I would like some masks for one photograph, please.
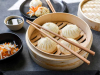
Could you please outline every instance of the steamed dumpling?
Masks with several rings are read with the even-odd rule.
[[[61,35],[67,38],[71,38],[75,39],[75,38],[79,37],[81,31],[77,26],[72,24],[69,24],[63,28],[61,32]]]
[[[35,16],[39,17],[40,16],[50,13],[49,9],[48,9],[45,7],[39,7],[37,11],[35,12]]]
[[[60,43],[64,45],[74,51],[77,52],[79,51],[79,48],[63,40],[60,42]],[[59,45],[58,46],[57,48],[64,54],[67,55],[67,54],[71,54],[69,51]],[[74,42],[78,44],[79,43],[75,40],[71,38],[68,38],[69,40]]]
[[[52,53],[56,51],[56,43],[47,37],[43,38],[41,38],[38,42],[38,48],[45,52],[50,53]]]
[[[58,34],[59,30],[58,26],[55,24],[51,22],[50,22],[43,24],[43,26],[42,27],[55,33]],[[53,37],[56,36],[52,34],[42,29],[40,29]],[[43,36],[45,36],[44,34]]]
[[[30,8],[31,6],[36,7],[40,5],[42,6],[42,2],[39,0],[32,0],[29,4]]]

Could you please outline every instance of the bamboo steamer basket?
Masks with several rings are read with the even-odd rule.
[[[95,21],[96,18],[95,17],[96,15],[98,15],[99,12],[100,12],[100,11],[98,12],[100,6],[98,7],[98,6],[100,3],[99,4],[94,4],[94,2],[89,4],[87,7],[84,8],[87,9],[87,16],[82,12],[82,7],[84,5],[84,3],[86,3],[87,1],[90,1],[90,0],[83,0],[80,3],[78,8],[78,17],[79,17],[82,19],[90,26],[90,28],[97,31],[100,31],[100,21]],[[99,7],[94,9],[94,7],[98,7]],[[92,16],[90,16],[91,14]],[[93,18],[94,20],[92,20]],[[95,1],[95,0],[92,0]],[[90,18],[90,17],[92,17]],[[100,17],[99,18],[100,19]],[[100,15],[100,14],[99,14]],[[90,17],[89,17],[90,16]]]
[[[39,65],[47,69],[54,70],[69,70],[79,67],[82,63],[83,65],[83,61],[78,58],[75,56],[71,54],[69,55],[61,55],[51,54],[43,52],[37,48],[37,43],[38,41],[41,37],[40,32],[37,31],[34,27],[30,25],[26,33],[26,42],[29,48],[29,52],[33,60]],[[66,23],[72,23],[76,25],[81,29],[84,34],[82,35],[81,39],[77,40],[81,42],[79,43],[83,45],[83,46],[88,48],[89,49],[90,49],[93,39],[92,33],[88,25],[88,23],[87,25],[84,21],[77,17],[73,15],[66,13],[52,13],[50,14],[44,15],[34,20],[33,22],[38,24],[41,25],[42,25],[47,22],[53,22],[57,24],[57,26],[58,24],[60,29],[60,27],[64,27],[64,26],[68,24]],[[86,58],[87,58],[89,54],[86,52],[82,50],[78,53],[82,56]],[[54,38],[57,39],[57,37]]]

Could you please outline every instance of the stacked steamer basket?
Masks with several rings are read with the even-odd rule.
[[[39,65],[47,69],[54,70],[70,70],[78,67],[84,62],[72,54],[68,55],[65,55],[57,54],[58,52],[51,54],[44,52],[41,50],[37,48],[37,44],[39,40],[42,36],[40,32],[33,27],[34,26],[30,25],[26,33],[26,42],[29,48],[29,52],[33,60]],[[92,43],[93,37],[91,31],[89,27],[84,21],[77,17],[73,15],[66,13],[54,13],[50,14],[44,15],[40,17],[33,21],[33,22],[38,24],[42,26],[44,23],[48,22],[52,22],[57,24],[60,30],[64,27],[69,23],[71,23],[77,25],[81,30],[80,36],[77,40],[81,45],[89,49],[90,49]],[[80,55],[86,58],[88,57],[88,53],[82,50],[79,51],[81,52],[78,52]],[[57,37],[53,37],[56,39],[59,41],[59,38]]]
[[[88,24],[91,28],[92,29],[98,31],[100,31],[100,0],[82,0],[84,1],[80,2],[78,10],[78,16],[88,23]]]

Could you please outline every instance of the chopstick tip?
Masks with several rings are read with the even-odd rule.
[[[93,52],[93,57],[95,54],[95,52]]]
[[[90,65],[90,61],[88,61],[87,64]]]

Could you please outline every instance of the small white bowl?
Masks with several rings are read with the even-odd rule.
[[[6,26],[10,29],[15,31],[21,29],[23,27],[24,23],[24,18],[20,16],[12,15],[13,16],[9,16],[5,18],[4,22]],[[11,25],[9,24],[8,26],[7,21],[12,18],[18,18],[22,19],[22,22],[19,24],[15,25]]]

